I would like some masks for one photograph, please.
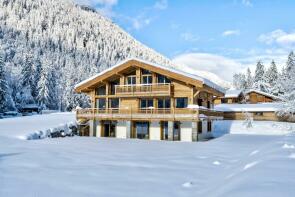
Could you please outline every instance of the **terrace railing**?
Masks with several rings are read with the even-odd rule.
[[[171,93],[171,84],[169,83],[165,83],[161,84],[159,83],[157,84],[145,84],[125,85],[116,85],[115,88],[115,94],[119,96],[127,97],[138,96],[169,96]]]
[[[78,119],[91,119],[114,120],[163,120],[161,121],[170,120],[198,120],[201,118],[207,118],[205,117],[214,118],[222,118],[224,113],[208,109],[190,109],[186,108],[180,109],[164,109],[156,108],[134,109],[103,109],[89,108],[87,109],[77,109],[76,114]]]

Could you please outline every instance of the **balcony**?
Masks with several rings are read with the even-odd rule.
[[[90,108],[86,109],[78,109],[76,113],[77,119],[90,119],[113,120],[145,120],[178,121],[184,120],[191,121],[196,121],[202,118],[207,117],[213,119],[219,119],[223,117],[223,114],[224,113],[208,109],[198,109],[200,110],[186,108],[182,109],[173,109],[175,110],[167,109],[135,109],[99,109]]]
[[[170,83],[167,83],[163,84],[145,84],[125,85],[116,85],[115,88],[115,95],[123,97],[143,96],[170,96],[171,92],[171,85]]]

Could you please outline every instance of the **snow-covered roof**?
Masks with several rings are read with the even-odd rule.
[[[38,108],[40,107],[36,104],[27,104],[22,107],[23,108],[29,109],[34,108]]]
[[[239,96],[242,92],[242,90],[227,90],[225,93],[224,99],[225,98],[235,98],[239,97]]]
[[[220,104],[215,106],[214,109],[219,111],[230,112],[240,112],[244,111],[253,112],[273,112],[278,111],[281,107],[282,109],[282,103],[261,103],[257,104]]]
[[[266,96],[274,99],[275,100],[281,100],[281,98],[272,94],[268,93],[258,90],[254,89],[251,89],[245,92],[247,93],[244,94],[248,94],[252,92],[253,92]]]
[[[179,74],[196,80],[200,81],[204,84],[220,92],[224,93],[225,91],[225,89],[216,84],[209,80],[194,74],[191,74],[177,69],[170,67],[161,65],[151,62],[137,58],[128,58],[105,70],[83,81],[79,83],[75,86],[75,89],[84,84],[93,80],[98,77],[103,75],[108,72],[132,60],[140,62],[165,70]]]

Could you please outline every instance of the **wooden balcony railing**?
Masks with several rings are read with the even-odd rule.
[[[131,97],[134,96],[169,96],[171,93],[171,84],[169,83],[165,83],[163,84],[145,84],[125,85],[116,85],[115,88],[115,94],[119,96]]]
[[[208,109],[200,109],[200,110],[184,108],[182,109],[163,109],[155,108],[149,109],[151,108],[143,109],[101,109],[89,108],[87,109],[77,109],[76,115],[78,119],[92,119],[97,118],[95,119],[110,120],[167,120],[198,120],[205,117],[214,118],[222,118],[224,113],[215,111]]]

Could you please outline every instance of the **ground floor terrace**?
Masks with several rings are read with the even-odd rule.
[[[223,113],[208,109],[172,109],[140,109],[131,111],[123,109],[82,109],[77,111],[76,117],[79,122],[83,122],[87,124],[81,124],[80,130],[80,134],[86,136],[106,137],[127,138],[147,139],[152,140],[184,141],[188,141],[188,142],[201,140],[211,138],[212,124],[214,120],[219,120],[223,118]]]
[[[196,122],[190,121],[121,121],[99,120],[89,120],[88,124],[89,126],[88,132],[84,133],[81,133],[81,135],[100,137],[111,137],[124,139],[129,138],[133,138],[151,140],[156,140],[179,141],[189,141],[187,142],[202,140],[207,139],[212,137],[211,133],[212,129],[212,120],[205,120]]]

